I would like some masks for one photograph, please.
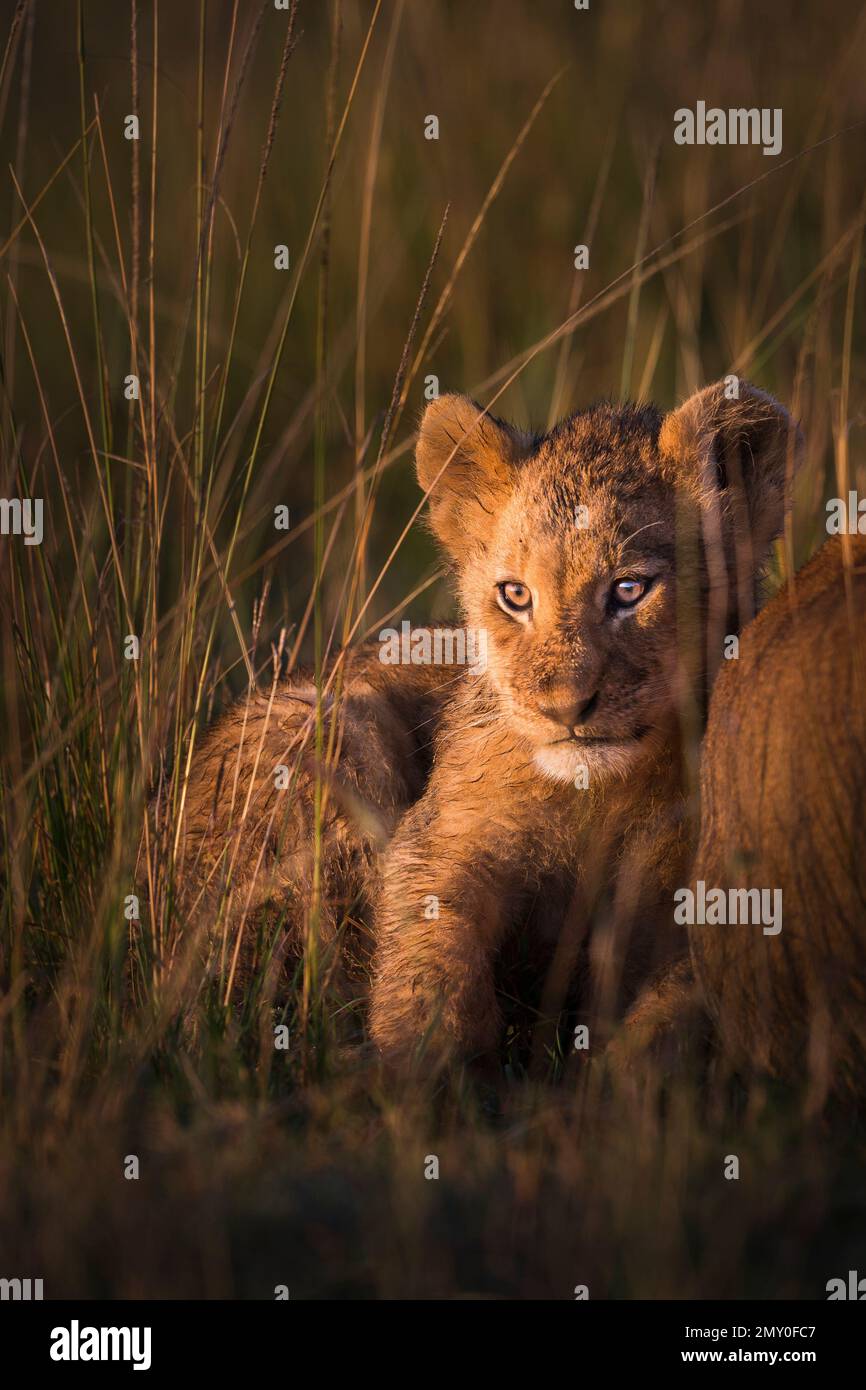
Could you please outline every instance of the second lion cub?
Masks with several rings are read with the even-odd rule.
[[[582,970],[589,1017],[602,1027],[618,1015],[652,967],[665,965],[686,947],[672,936],[671,896],[687,872],[692,839],[685,759],[701,733],[706,694],[727,638],[755,614],[758,577],[783,520],[786,484],[800,453],[801,437],[784,408],[758,389],[731,379],[697,393],[665,418],[654,409],[599,405],[565,421],[544,437],[530,437],[489,416],[468,398],[447,395],[432,403],[424,416],[417,451],[418,480],[429,494],[433,529],[453,561],[465,622],[487,633],[487,672],[463,675],[441,718],[432,772],[425,793],[406,813],[388,850],[376,920],[377,951],[371,1006],[372,1036],[386,1057],[405,1060],[423,1038],[434,1057],[481,1052],[496,1045],[501,1025],[494,984],[494,961],[507,932],[532,928],[552,943],[552,987]]]

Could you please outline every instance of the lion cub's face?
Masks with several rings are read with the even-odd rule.
[[[689,499],[718,543],[722,575],[747,541],[750,571],[756,572],[782,519],[786,447],[792,429],[786,413],[771,399],[742,382],[740,398],[728,402],[718,387],[707,389],[663,421],[655,410],[599,406],[565,421],[541,439],[532,439],[485,415],[466,397],[443,397],[428,408],[419,439],[417,462],[421,485],[430,490],[433,525],[455,560],[466,623],[487,633],[487,676],[498,694],[505,717],[542,772],[558,781],[573,782],[583,767],[591,777],[622,773],[667,736],[676,711],[678,652],[676,625],[677,502]],[[703,592],[711,567],[703,567],[696,581]]]
[[[514,490],[491,520],[489,539],[468,555],[459,580],[468,622],[487,631],[488,673],[516,730],[531,744],[538,767],[556,779],[573,781],[581,765],[592,773],[624,770],[672,712],[675,674],[674,491],[659,478],[655,448],[659,420],[653,415],[621,416],[606,409],[562,424],[524,463]]]

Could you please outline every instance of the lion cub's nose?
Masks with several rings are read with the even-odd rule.
[[[542,715],[569,729],[581,726],[590,718],[598,703],[598,690],[588,697],[572,690],[556,691],[554,697],[540,707]]]

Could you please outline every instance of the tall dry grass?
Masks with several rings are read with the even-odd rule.
[[[646,1079],[636,1091],[611,1095],[603,1076],[550,1062],[558,1086],[508,1070],[497,1103],[459,1078],[437,1096],[385,1094],[369,1060],[339,1052],[319,958],[315,893],[303,967],[285,1001],[254,980],[242,1009],[230,1003],[231,952],[207,980],[176,903],[186,782],[202,729],[224,705],[305,660],[322,686],[339,651],[394,616],[444,616],[451,598],[423,526],[409,461],[427,376],[539,427],[601,394],[673,401],[727,370],[749,376],[784,399],[805,424],[809,454],[772,577],[779,584],[822,540],[824,497],[864,481],[857,445],[864,424],[862,68],[866,20],[859,4],[748,4],[548,7],[403,3],[193,4],[23,1],[7,8],[0,60],[2,382],[0,496],[45,498],[44,544],[0,538],[3,745],[0,766],[0,1181],[6,1274],[45,1276],[51,1294],[270,1296],[279,1281],[299,1296],[507,1294],[569,1297],[576,1283],[616,1296],[821,1294],[825,1279],[849,1267],[862,1226],[861,1141],[802,1124],[796,1096]],[[681,149],[672,143],[673,110],[698,100],[784,109],[784,153],[773,161],[750,149]],[[320,701],[312,737],[321,769],[333,755],[333,727]],[[726,1153],[741,1154],[744,1182],[721,1180]],[[590,244],[590,271],[573,271],[573,246]],[[292,1031],[287,1055],[270,1044],[277,1021]],[[122,1179],[128,1153],[143,1160],[138,1184]],[[440,1183],[423,1180],[426,1154],[440,1156]],[[423,139],[427,114],[440,117],[439,141]],[[275,245],[289,247],[290,270],[274,269]],[[273,528],[278,505],[290,507],[291,530]],[[128,114],[139,116],[139,139],[123,138]]]

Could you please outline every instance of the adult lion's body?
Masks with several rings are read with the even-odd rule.
[[[711,887],[781,889],[782,930],[774,935],[753,924],[694,925],[689,932],[695,969],[729,1063],[742,1070],[756,1069],[794,1080],[811,1078],[817,1090],[862,1088],[866,1077],[866,538],[852,538],[847,566],[842,540],[830,540],[767,606],[741,637],[739,660],[727,663],[715,685],[702,760],[702,816],[700,841],[692,877]]]

